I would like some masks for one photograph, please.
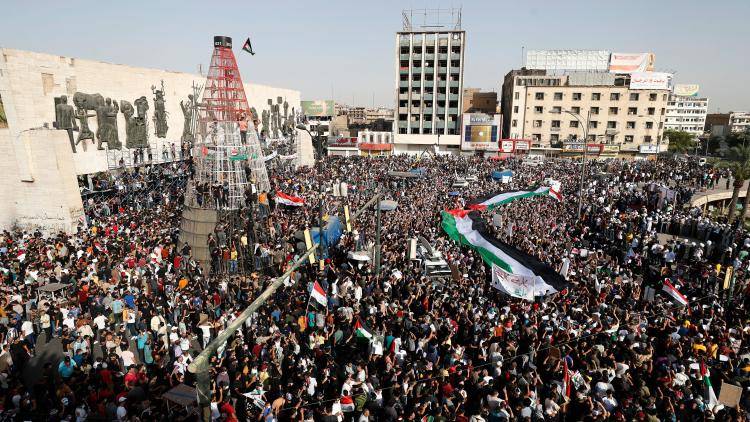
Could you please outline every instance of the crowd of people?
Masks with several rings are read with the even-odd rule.
[[[306,251],[303,230],[318,226],[318,193],[322,185],[325,216],[343,216],[343,205],[357,212],[377,193],[398,203],[395,210],[381,212],[381,266],[375,266],[376,212],[364,210],[337,243],[327,243],[322,266],[305,264],[294,270],[284,283],[211,358],[211,420],[377,421],[418,420],[448,421],[629,420],[744,420],[750,394],[742,394],[737,408],[720,404],[706,391],[710,385],[717,397],[726,383],[750,389],[748,283],[750,241],[744,228],[689,206],[693,193],[723,183],[723,171],[688,160],[579,162],[554,158],[534,167],[512,158],[501,162],[475,157],[427,156],[417,157],[326,157],[321,169],[279,166],[270,173],[272,192],[248,192],[244,209],[223,214],[208,242],[210,262],[198,262],[179,235],[184,193],[192,172],[190,161],[142,167],[101,178],[85,197],[86,221],[75,234],[45,235],[38,231],[7,230],[0,239],[0,276],[4,293],[0,317],[0,385],[3,414],[22,420],[200,420],[194,394],[178,404],[168,392],[196,388],[196,378],[187,366],[239,313]],[[531,302],[505,295],[491,286],[487,267],[478,254],[449,240],[440,227],[440,211],[463,207],[474,198],[501,191],[526,189],[552,179],[560,183],[563,200],[532,198],[519,200],[482,214],[493,235],[567,274],[569,289]],[[423,237],[451,266],[451,276],[427,277],[421,261],[409,258],[409,239]],[[276,191],[305,199],[302,207],[282,206],[274,198]],[[687,304],[678,303],[662,291],[665,279],[685,296]],[[513,171],[512,180],[498,181],[489,176],[501,167]],[[316,283],[326,294],[325,306],[310,297]],[[334,195],[333,184],[346,183],[346,196]],[[726,268],[733,268],[734,282],[725,287]],[[579,176],[585,174],[579,218]],[[415,178],[402,175],[416,169]]]

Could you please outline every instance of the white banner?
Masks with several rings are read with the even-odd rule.
[[[652,89],[665,90],[669,89],[669,83],[672,75],[668,73],[656,72],[636,72],[631,74],[630,89]]]
[[[610,58],[609,69],[609,73],[622,73],[645,72],[653,69],[654,57],[653,53],[638,53],[634,54],[630,53],[612,53]]]
[[[264,158],[264,161],[269,161],[276,157],[277,155],[277,151],[273,151],[273,152]]]
[[[291,160],[296,158],[297,156],[296,152],[295,154],[287,155],[279,155],[279,158],[283,160]]]
[[[699,88],[699,84],[676,84],[674,87],[674,95],[679,96],[689,96],[693,97],[698,96]]]
[[[535,282],[534,278],[530,277],[521,276],[509,273],[498,266],[493,264],[492,267],[492,281],[491,286],[503,292],[514,297],[530,301],[534,301],[534,286]]]

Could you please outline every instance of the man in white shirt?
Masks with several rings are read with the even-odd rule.
[[[121,352],[120,356],[123,362],[123,365],[125,369],[127,369],[131,366],[135,364],[135,357],[134,353],[127,349],[126,349]]]

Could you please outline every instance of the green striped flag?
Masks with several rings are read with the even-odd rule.
[[[541,187],[535,190],[502,192],[478,198],[470,202],[468,206],[469,209],[476,210],[493,209],[497,207],[514,201],[520,199],[542,196],[549,196],[559,201],[562,201],[562,195],[557,191],[550,187]]]

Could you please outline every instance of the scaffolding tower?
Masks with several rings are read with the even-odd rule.
[[[270,186],[259,138],[253,126],[249,125],[244,142],[241,138],[239,121],[243,113],[248,121],[253,118],[245,95],[242,81],[232,49],[232,41],[230,37],[216,36],[214,40],[214,48],[201,101],[198,105],[198,118],[192,153],[195,163],[195,175],[188,191],[188,204],[195,207],[223,210],[236,210],[244,206],[244,195],[249,183],[254,183],[259,191],[270,191]],[[251,181],[245,171],[247,165],[250,170]],[[222,195],[212,195],[221,188]]]

